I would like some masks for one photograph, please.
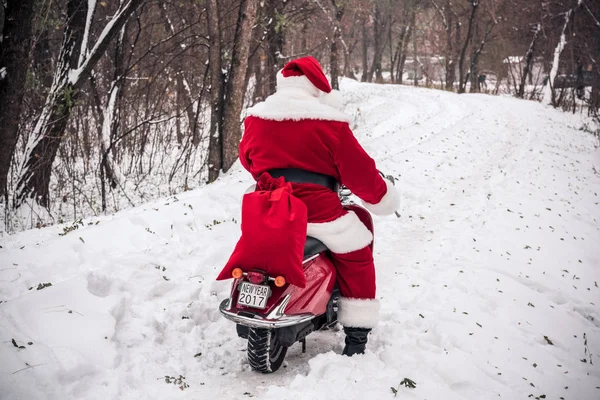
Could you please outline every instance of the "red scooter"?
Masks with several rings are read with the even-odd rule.
[[[296,342],[301,342],[304,353],[306,344],[305,339],[311,332],[332,327],[337,323],[337,305],[339,294],[336,283],[336,270],[329,256],[327,247],[315,238],[307,237],[304,249],[303,269],[306,277],[306,288],[301,288],[287,283],[280,277],[270,277],[260,270],[252,270],[245,272],[236,267],[232,274],[233,280],[230,296],[221,303],[219,308],[224,317],[236,323],[237,335],[248,340],[247,353],[249,364],[253,370],[264,373],[276,372],[282,364],[288,348]],[[373,222],[369,211],[349,201],[350,191],[342,187],[339,194],[345,208],[354,212],[365,225],[373,232]]]

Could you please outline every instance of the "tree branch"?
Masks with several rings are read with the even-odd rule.
[[[116,14],[108,23],[105,27],[96,43],[90,52],[89,57],[86,57],[82,64],[79,65],[77,69],[69,71],[69,83],[76,89],[80,88],[83,82],[89,75],[93,68],[103,55],[109,44],[124,25],[127,19],[144,0],[129,0],[126,4],[119,7]]]

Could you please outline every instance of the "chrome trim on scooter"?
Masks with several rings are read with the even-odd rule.
[[[321,253],[317,253],[319,254],[316,254],[304,260],[303,260],[302,264],[305,264],[317,258]]]
[[[233,297],[230,295],[229,299],[225,300],[226,302],[227,300],[227,305],[226,303],[225,308],[227,311],[231,310],[231,309],[233,302]]]
[[[284,315],[275,320],[264,318],[258,315],[252,317],[240,315],[227,309],[230,303],[229,299],[225,299],[220,303],[219,308],[224,317],[238,324],[254,328],[275,329],[300,324],[311,320],[316,317],[312,314],[288,315]]]
[[[266,318],[266,319],[271,320],[277,320],[284,316],[285,314],[285,309],[287,306],[292,295],[288,294],[287,294],[281,302]]]

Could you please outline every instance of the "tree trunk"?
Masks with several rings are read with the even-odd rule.
[[[413,83],[415,87],[418,86],[419,81],[418,76],[418,67],[419,69],[418,63],[417,42],[416,37],[416,33],[413,33],[412,37],[413,45],[413,68],[414,70]]]
[[[521,78],[521,81],[518,90],[517,97],[522,98],[524,97],[526,78],[531,75],[531,70],[533,55],[538,37],[541,30],[541,23],[537,23],[532,40],[525,56],[525,64]]]
[[[197,121],[198,115],[194,113],[194,109],[193,104],[195,103],[191,91],[191,86],[185,77],[181,68],[177,68],[175,72],[177,85],[177,101],[179,102],[183,99],[183,107],[186,111],[188,119],[188,127],[192,138],[192,142],[195,147],[200,143],[200,138]],[[164,20],[165,28],[169,35],[174,36],[176,35],[175,29],[169,16],[166,4],[162,2],[161,7],[161,13]],[[182,138],[178,137],[178,143],[182,143]]]
[[[596,117],[598,122],[600,122],[600,116],[599,112],[600,106],[600,60],[594,59],[591,73],[592,75],[592,87],[590,97],[589,107],[588,114]],[[600,39],[596,38],[595,48],[596,54],[600,54]]]
[[[334,3],[335,9],[335,20],[333,30],[332,40],[330,50],[330,67],[331,83],[332,89],[339,90],[339,83],[338,81],[340,73],[339,62],[339,52],[338,45],[341,39],[341,22],[344,12],[344,5],[339,6]]]
[[[257,7],[257,1],[253,0],[243,0],[239,12],[235,35],[231,65],[229,70],[226,97],[224,105],[223,122],[223,171],[225,172],[237,161],[239,154],[238,148],[241,137],[241,126],[240,117],[246,90],[244,83],[248,63],[249,45],[255,18]]]
[[[339,90],[339,62],[338,45],[337,47],[339,37],[337,33],[339,28],[334,27],[334,33],[330,48],[330,80],[332,89]]]
[[[393,56],[391,61],[392,67],[392,71],[391,71],[393,83],[402,83],[402,77],[403,71],[400,71],[401,65],[403,70],[403,63],[400,61],[402,57],[406,58],[405,52],[406,50],[406,44],[407,40],[410,36],[410,32],[412,29],[410,21],[412,21],[412,17],[413,16],[409,17],[409,9],[406,4],[403,13],[403,23],[402,28],[398,42]],[[398,67],[394,72],[394,66]],[[414,7],[412,10],[414,16]]]
[[[395,74],[394,70],[395,62],[395,56],[397,56],[397,50],[395,53],[394,50],[392,35],[392,23],[391,21],[388,27],[388,39],[387,39],[389,47],[390,70],[390,79],[392,84],[396,83],[395,82]]]
[[[343,76],[347,77],[353,80],[357,80],[357,76],[355,74],[355,70],[353,62],[353,52],[355,44],[353,44],[353,47],[349,48],[344,48],[344,61]]]
[[[266,76],[266,87],[265,98],[276,92],[276,74],[283,66],[283,61],[280,57],[283,52],[283,48],[285,41],[284,30],[281,26],[277,26],[276,22],[282,13],[281,8],[280,0],[270,0],[267,12],[267,17],[270,22],[267,27],[266,47],[265,51],[266,55],[266,64],[265,68]]]
[[[8,204],[8,175],[18,139],[19,131],[19,118],[29,62],[31,41],[32,36],[33,0],[8,0],[7,7],[5,13],[5,23],[0,32],[2,36],[0,43],[0,100],[0,140],[0,202],[4,201]]]
[[[126,77],[126,72],[124,54],[124,39],[126,31],[126,25],[121,30],[120,34],[116,42],[114,56],[114,70],[113,79],[107,97],[107,101],[103,111],[103,119],[101,137],[101,152],[100,167],[102,198],[102,212],[106,211],[107,206],[106,201],[106,181],[107,179],[111,189],[116,189],[118,182],[114,166],[109,159],[109,155],[111,150],[114,146],[115,139],[118,135],[119,123],[119,114],[123,92],[123,88]]]
[[[49,185],[52,167],[59,146],[64,136],[70,115],[76,99],[77,92],[90,75],[91,71],[106,51],[110,43],[119,32],[129,17],[144,0],[130,0],[119,8],[112,19],[107,23],[95,45],[88,51],[86,34],[91,26],[85,26],[92,23],[94,10],[88,10],[88,1],[84,0],[69,0],[67,7],[67,17],[61,50],[52,86],[41,114],[27,145],[25,157],[19,173],[17,192],[15,198],[15,207],[19,207],[27,197],[34,199],[40,205],[49,208]]]
[[[473,40],[473,48],[471,56],[471,61],[468,74],[469,74],[470,86],[469,93],[479,93],[479,78],[478,61],[478,54],[474,48],[476,42],[480,39],[480,34],[479,23],[476,22],[474,27]]]
[[[356,38],[357,32],[358,31],[356,23],[353,23],[350,30],[349,39],[349,46],[343,46],[344,66],[342,72],[343,76],[356,80],[355,70],[353,60],[354,59],[353,55],[356,45],[358,41]],[[348,20],[356,22],[356,13],[354,12]]]
[[[479,5],[479,2],[476,0],[471,0],[471,7],[472,7],[468,25],[467,32],[463,46],[461,50],[459,61],[459,78],[460,80],[458,93],[464,93],[466,87],[467,77],[464,70],[464,62],[466,57],[466,53],[468,46],[472,39],[473,33],[473,26],[475,19],[476,12]]]
[[[445,11],[447,26],[445,27],[446,33],[446,38],[445,75],[445,86],[446,90],[453,91],[454,87],[455,75],[455,66],[454,51],[452,36],[452,27],[454,23],[453,18],[453,13],[451,9],[451,4],[449,0],[446,5]]]
[[[264,82],[264,74],[263,70],[262,61],[265,58],[263,49],[259,49],[253,63],[255,83],[252,100],[254,104],[261,101],[265,99],[263,92]]]
[[[303,54],[307,52],[308,50],[307,38],[309,29],[309,25],[308,21],[305,21],[302,26],[302,28],[301,35],[302,35],[300,52]]]
[[[362,69],[361,82],[366,82],[369,80],[368,53],[369,40],[368,39],[368,31],[366,25],[367,20],[364,16],[361,23],[362,29]]]
[[[479,58],[490,35],[493,29],[497,25],[497,20],[494,20],[488,27],[485,32],[484,36],[480,43],[478,48],[474,50],[474,51],[471,57],[471,62],[470,69],[471,73],[472,85],[475,86],[475,91],[479,92],[480,88],[479,81],[479,75],[478,64]],[[470,91],[473,92],[473,89]]]
[[[77,67],[84,33],[88,6],[87,0],[69,0],[67,7],[67,20],[64,33],[62,46],[57,68],[49,95],[41,115],[34,130],[33,139],[39,138],[32,148],[27,149],[22,171],[20,175],[17,189],[16,208],[28,197],[35,199],[37,203],[45,207],[49,207],[49,187],[52,165],[57,153],[60,142],[66,128],[71,111],[75,101],[73,86],[69,81],[68,75],[70,70]]]
[[[254,35],[252,41],[256,43],[256,49],[253,56],[249,61],[251,63],[249,68],[252,69],[250,76],[254,75],[254,85],[251,103],[253,105],[265,99],[265,67],[264,62],[266,59],[265,44],[266,36],[266,28],[263,24],[266,8],[264,5],[259,5],[256,16],[257,29],[254,30]],[[306,46],[306,40],[304,36],[302,46]],[[303,35],[306,28],[306,22],[303,27]]]
[[[565,36],[566,29],[570,21],[570,18],[573,12],[581,3],[578,1],[578,5],[571,9],[565,13],[565,20],[559,40],[555,49],[552,65],[547,84],[542,97],[542,103],[555,106],[556,107],[558,103],[555,97],[556,96],[554,88],[554,81],[558,72],[561,53],[566,45],[566,34]]]
[[[397,71],[397,83],[402,84],[403,82],[403,76],[405,64],[408,53],[408,48],[414,29],[416,22],[416,12],[417,11],[413,10],[410,17],[410,21],[402,43],[401,55],[399,59]]]
[[[208,169],[208,182],[214,182],[218,177],[223,164],[222,135],[222,131],[221,127],[222,121],[223,82],[221,52],[220,23],[220,18],[217,0],[207,0],[206,4],[209,40],[209,54],[210,80],[211,112],[211,118],[209,140]]]
[[[600,62],[596,61],[593,68],[592,73],[592,89],[590,97],[589,114],[598,116],[599,111],[600,107]]]
[[[374,34],[374,53],[372,65],[367,78],[368,82],[372,81],[374,74],[376,83],[383,83],[382,68],[382,60],[385,44],[384,40],[385,22],[378,4],[376,2],[375,7],[374,26],[373,30]]]

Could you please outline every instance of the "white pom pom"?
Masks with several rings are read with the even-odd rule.
[[[344,106],[344,98],[341,92],[337,90],[333,90],[329,93],[321,95],[320,101],[324,104],[328,105],[338,110],[343,110]]]

